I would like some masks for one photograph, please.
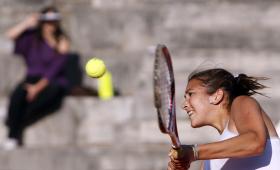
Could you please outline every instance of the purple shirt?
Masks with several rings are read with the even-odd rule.
[[[57,83],[65,87],[67,86],[67,81],[64,75],[63,70],[64,66],[66,62],[67,56],[59,53],[52,47],[47,44],[44,40],[39,40],[36,36],[35,30],[27,30],[18,37],[15,42],[15,49],[14,53],[22,55],[26,63],[27,67],[27,76],[39,76],[48,79],[52,83]]]

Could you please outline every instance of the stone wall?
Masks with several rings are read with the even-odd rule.
[[[169,140],[167,136],[160,133],[157,126],[155,111],[153,106],[152,83],[153,54],[156,44],[161,43],[166,44],[170,49],[173,59],[176,83],[176,95],[179,132],[183,143],[203,143],[217,139],[217,133],[210,128],[191,129],[184,112],[180,109],[187,76],[191,71],[199,67],[222,66],[236,74],[244,72],[256,76],[266,76],[272,78],[263,83],[270,87],[264,91],[270,98],[258,96],[257,97],[276,125],[279,120],[279,105],[280,93],[279,82],[280,44],[278,40],[280,35],[279,29],[280,2],[275,0],[237,1],[227,0],[223,1],[215,0],[211,1],[205,0],[81,0],[0,0],[0,78],[0,120],[4,120],[7,103],[7,96],[16,84],[24,75],[25,68],[20,58],[16,57],[11,53],[13,44],[5,38],[4,33],[7,29],[23,19],[29,14],[47,4],[53,3],[59,7],[63,16],[63,25],[71,39],[73,50],[80,53],[82,65],[93,56],[102,58],[113,75],[115,86],[121,90],[124,96],[108,101],[101,101],[96,98],[79,97],[68,97],[60,111],[29,128],[26,133],[26,148],[6,153],[0,153],[0,163],[4,170],[15,170],[19,169],[36,170],[43,167],[49,170],[87,170],[91,169],[102,170],[153,170],[165,169],[167,160],[167,154],[169,147]],[[96,86],[96,80],[85,78],[84,84],[91,86]],[[5,126],[0,125],[0,141],[4,139],[6,131]],[[192,169],[197,169],[198,163],[194,163]]]

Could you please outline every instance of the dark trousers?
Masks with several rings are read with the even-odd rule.
[[[21,145],[23,144],[22,139],[23,139],[24,129],[28,126],[36,122],[42,118],[52,113],[60,108],[63,99],[66,94],[66,92],[64,88],[58,85],[54,84],[50,84],[38,94],[34,101],[28,102],[26,99],[27,92],[25,88],[25,84],[28,83],[33,84],[39,81],[41,79],[38,77],[28,77],[27,79],[18,85],[11,95],[10,100],[8,111],[8,115],[6,120],[6,124],[9,130],[8,137],[18,140],[19,144]]]

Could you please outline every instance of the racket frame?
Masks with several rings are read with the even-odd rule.
[[[162,133],[167,134],[171,137],[172,147],[176,149],[180,148],[181,144],[179,138],[177,128],[176,116],[175,95],[175,83],[174,74],[173,70],[171,57],[169,52],[166,46],[161,44],[158,44],[156,48],[155,56],[154,71],[154,99],[155,103],[154,103],[157,110],[158,122],[159,127]],[[161,106],[160,97],[161,92],[159,86],[156,82],[157,82],[157,76],[158,78],[157,72],[156,74],[158,68],[157,61],[159,57],[164,57],[164,59],[167,65],[170,77],[171,85],[170,83],[171,91],[170,102],[168,107],[168,111],[169,121],[167,127],[166,126],[163,122],[164,121],[161,116],[160,109]]]

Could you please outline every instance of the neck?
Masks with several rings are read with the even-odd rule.
[[[55,38],[52,34],[51,32],[45,32],[47,33],[43,34],[43,37],[49,46],[54,47],[57,45],[56,39]]]
[[[222,134],[222,133],[227,125],[230,117],[229,114],[229,113],[225,108],[224,110],[218,111],[217,110],[217,114],[219,114],[219,116],[215,116],[216,118],[217,119],[212,122],[215,122],[211,125],[215,128],[216,128],[219,133]]]

